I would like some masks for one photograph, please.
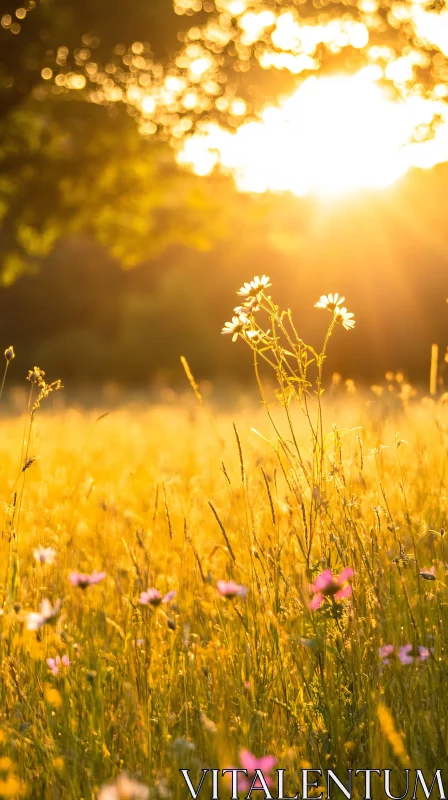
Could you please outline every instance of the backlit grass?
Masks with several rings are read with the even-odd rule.
[[[417,400],[392,405],[377,393],[366,397],[343,392],[319,401],[317,438],[299,404],[272,404],[266,408],[255,400],[236,412],[216,412],[189,400],[170,407],[128,407],[111,413],[38,410],[32,421],[21,416],[6,416],[0,422],[1,567],[0,797],[47,798],[141,797],[124,785],[103,788],[124,772],[151,790],[151,797],[186,798],[188,793],[178,769],[189,767],[196,783],[202,767],[236,767],[245,749],[259,756],[272,754],[287,772],[287,793],[299,789],[301,767],[331,768],[343,775],[348,767],[417,768],[432,772],[445,765],[448,740],[446,709],[447,556],[445,552],[448,410],[443,401]],[[233,581],[248,592],[219,591],[217,581]],[[348,566],[354,571],[337,586],[335,580]],[[106,572],[91,585],[81,575]],[[318,577],[331,569],[334,583]],[[142,594],[155,588],[163,598]]]

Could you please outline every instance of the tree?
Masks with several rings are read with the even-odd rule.
[[[2,208],[3,248],[3,282],[9,283],[21,273],[34,268],[52,249],[56,241],[62,236],[81,231],[90,233],[127,267],[161,251],[170,243],[180,242],[201,249],[205,248],[225,230],[224,204],[209,184],[179,170],[167,145],[155,141],[150,143],[139,135],[133,122],[121,109],[112,116],[96,105],[56,98],[52,103],[37,107],[33,103],[16,107],[2,123],[0,201]]]
[[[35,269],[60,237],[78,231],[89,232],[127,267],[159,252],[170,243],[179,241],[194,247],[205,248],[223,231],[224,207],[215,188],[177,169],[171,150],[166,143],[142,137],[122,103],[104,108],[93,102],[85,90],[76,91],[45,80],[49,63],[62,69],[73,57],[72,86],[79,86],[79,66],[94,49],[98,58],[113,57],[115,43],[124,37],[132,43],[138,31],[147,30],[154,35],[160,56],[167,55],[176,44],[176,18],[170,4],[158,0],[152,3],[134,1],[131,15],[125,2],[38,2],[2,15],[0,33],[0,174],[1,275],[3,283],[9,283],[22,273]]]
[[[125,0],[95,0],[94,4],[86,0],[25,0],[23,6],[16,8],[20,0],[6,2],[2,0],[3,10],[0,14],[1,27],[0,32],[0,114],[4,118],[13,106],[21,105],[37,89],[43,87],[42,70],[48,67],[63,72],[66,66],[78,68],[95,56],[97,60],[107,62],[114,57],[114,48],[123,41],[130,45],[146,31],[151,40],[157,58],[166,59],[177,47],[178,20],[170,3],[163,0],[151,0],[150,4],[142,0],[133,0],[131,8]],[[36,97],[43,98],[42,92],[38,92]]]
[[[66,232],[88,229],[128,267],[174,240],[205,246],[221,228],[228,204],[221,184],[218,196],[213,182],[201,182],[176,168],[173,152],[186,138],[211,121],[234,130],[282,93],[291,92],[309,74],[340,70],[353,72],[368,64],[381,68],[384,85],[401,97],[424,95],[444,99],[448,94],[448,43],[443,38],[443,26],[448,10],[443,0],[425,4],[394,0],[204,0],[133,0],[131,5],[125,0],[27,0],[27,6],[2,13],[0,36],[0,212],[3,240],[3,281],[10,281],[49,252],[57,239]],[[431,137],[440,120],[437,113],[418,135]]]

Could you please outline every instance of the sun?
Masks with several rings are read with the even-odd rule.
[[[292,96],[280,101],[277,106],[266,107],[258,120],[242,122],[236,132],[227,131],[212,123],[186,140],[178,154],[179,162],[189,166],[198,174],[207,175],[217,166],[231,174],[240,190],[260,193],[268,191],[284,192],[289,191],[299,196],[312,195],[331,197],[352,193],[362,189],[386,188],[414,166],[427,167],[448,159],[448,116],[445,102],[436,98],[430,100],[414,94],[401,101],[390,98],[378,82],[382,71],[371,65],[352,76],[311,77],[304,81]]]

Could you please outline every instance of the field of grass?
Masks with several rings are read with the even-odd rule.
[[[446,708],[448,622],[445,539],[447,491],[448,404],[427,399],[391,403],[372,393],[367,399],[350,392],[322,402],[323,450],[319,451],[299,404],[286,408],[255,403],[232,413],[214,411],[191,401],[170,407],[124,408],[101,418],[102,411],[52,410],[43,406],[32,416],[5,417],[0,421],[1,565],[0,797],[128,799],[149,796],[163,800],[189,797],[179,768],[188,768],[196,786],[202,768],[239,766],[247,749],[258,757],[271,754],[286,771],[286,793],[293,794],[300,786],[301,768],[333,769],[344,777],[346,768],[399,769],[392,790],[401,795],[404,767],[430,772],[447,765],[448,727]],[[143,785],[139,787],[111,782],[126,773]],[[92,571],[105,572],[85,586]]]
[[[1,621],[1,796],[18,797],[16,776],[22,783],[24,797],[92,798],[103,783],[125,770],[139,777],[160,797],[187,796],[177,774],[178,767],[235,766],[240,748],[275,756],[295,784],[301,766],[344,768],[351,765],[440,767],[445,762],[448,737],[445,700],[447,599],[443,529],[446,511],[447,413],[443,406],[416,404],[392,419],[377,413],[374,425],[365,402],[354,400],[324,411],[337,426],[328,455],[333,466],[326,476],[308,562],[305,556],[310,536],[309,497],[294,481],[293,467],[281,470],[272,433],[263,410],[218,415],[211,421],[203,409],[163,408],[118,411],[94,424],[98,415],[71,411],[36,416],[30,453],[39,457],[16,481],[24,419],[4,419],[1,424],[2,546],[4,611]],[[327,599],[316,612],[309,609],[309,583],[328,566],[337,574],[346,565],[354,568],[352,597],[336,602]],[[429,647],[431,656],[422,661],[382,663],[377,652],[383,644]],[[63,600],[59,615],[36,631],[27,629],[28,613],[37,611],[43,598]],[[83,589],[70,584],[69,572],[96,570],[108,573],[104,581]],[[146,588],[177,592],[173,601],[153,607],[137,602]],[[246,597],[224,598],[215,589],[219,579],[234,579],[249,589]],[[40,545],[56,551],[53,564],[37,564],[32,551]],[[71,662],[53,675],[45,660],[66,654]],[[11,569],[17,541],[17,571],[12,589]],[[22,503],[11,524],[14,492]],[[418,576],[435,566],[435,582]],[[249,430],[255,427],[274,447]],[[233,422],[241,445],[242,467]],[[396,433],[407,442],[397,446]]]

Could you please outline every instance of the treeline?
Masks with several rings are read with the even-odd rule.
[[[427,383],[431,342],[438,342],[442,354],[448,342],[448,268],[448,211],[442,202],[448,180],[446,167],[428,173],[412,174],[391,191],[327,207],[290,198],[234,198],[240,212],[214,241],[205,242],[203,252],[176,244],[134,270],[126,271],[89,237],[75,237],[60,242],[35,274],[23,276],[10,286],[0,289],[0,335],[4,346],[14,344],[17,354],[13,373],[18,379],[35,363],[67,383],[116,381],[128,385],[142,385],[155,380],[172,386],[183,379],[178,357],[185,354],[199,379],[253,381],[250,353],[239,341],[235,344],[219,333],[224,322],[231,318],[238,287],[256,274],[268,273],[273,281],[272,294],[281,306],[293,308],[299,330],[318,345],[324,332],[325,318],[312,306],[322,293],[334,291],[345,294],[347,307],[356,314],[356,328],[349,332],[338,330],[330,347],[329,370],[375,383],[388,370],[402,369],[414,381]]]

